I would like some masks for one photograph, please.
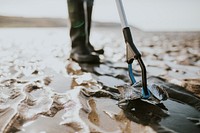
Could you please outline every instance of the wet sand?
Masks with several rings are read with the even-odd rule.
[[[200,129],[199,125],[200,119],[200,89],[199,91],[200,81],[200,33],[196,32],[188,32],[184,33],[176,32],[170,33],[148,32],[143,32],[134,28],[133,36],[135,42],[142,54],[147,69],[148,81],[150,83],[154,82],[164,85],[169,95],[169,99],[163,102],[163,106],[159,107],[140,100],[132,101],[126,109],[118,108],[119,90],[115,87],[130,82],[127,72],[127,66],[125,62],[125,46],[120,27],[118,26],[95,26],[92,31],[91,42],[98,48],[104,48],[105,54],[101,58],[103,62],[99,65],[78,64],[69,59],[70,43],[68,35],[68,28],[4,28],[0,29],[0,59],[1,63],[0,74],[0,132],[6,133],[15,132],[23,133],[36,132],[46,132],[48,133],[61,132],[71,133],[76,132],[100,132],[104,133],[108,132],[119,133],[123,132],[127,133],[136,132],[178,132],[185,133],[192,132],[197,133]],[[134,63],[134,71],[137,80],[140,80],[140,69],[137,63]]]

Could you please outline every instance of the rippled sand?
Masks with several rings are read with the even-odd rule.
[[[120,96],[119,90],[116,87],[130,82],[127,72],[127,66],[125,62],[125,47],[120,27],[100,27],[96,26],[92,32],[91,41],[99,48],[104,48],[105,52],[105,56],[101,56],[102,64],[96,65],[78,64],[68,59],[70,49],[70,44],[67,28],[8,28],[0,29],[0,128],[0,132],[19,132],[23,133],[36,132],[45,132],[49,133],[62,132],[70,133],[77,132],[111,132],[115,133],[128,132],[187,132],[191,131],[195,132],[199,132],[200,110],[200,46],[200,33],[145,33],[135,29],[133,34],[135,42],[141,52],[148,71],[149,83],[156,82],[165,86],[170,98],[163,103],[166,109],[141,101],[133,101],[126,110],[122,109],[117,106],[117,102]],[[134,71],[137,80],[140,80],[140,69],[136,63],[134,63]]]

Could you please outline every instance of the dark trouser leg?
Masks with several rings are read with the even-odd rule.
[[[90,1],[86,3],[85,1],[84,5],[85,17],[86,21],[87,19],[86,24],[86,28],[85,26],[86,32],[86,43],[89,44],[90,44],[89,40],[90,41],[89,39],[90,35],[91,24],[91,20],[93,5],[93,0],[88,0]]]
[[[82,45],[84,45],[80,47],[85,47],[86,36],[85,29],[85,17],[84,12],[83,1],[81,0],[67,0],[68,7],[68,11],[71,24],[70,31],[70,36],[72,43],[72,48]]]
[[[100,60],[98,55],[92,54],[89,48],[88,47],[90,29],[91,28],[87,26],[92,24],[89,22],[88,21],[89,18],[91,22],[91,12],[89,15],[87,11],[88,10],[84,10],[84,6],[83,0],[67,0],[68,4],[68,11],[71,24],[70,31],[70,36],[72,43],[72,49],[70,57],[74,60],[78,62],[91,63],[98,63],[99,61]],[[85,4],[86,7],[88,6],[88,2],[87,4],[85,2],[86,6]],[[90,6],[92,7],[92,3]],[[93,1],[94,0],[90,1],[93,2]],[[92,10],[90,11],[92,12]],[[85,8],[86,9],[88,8]]]
[[[89,2],[88,2],[86,7],[85,5],[85,9],[86,11],[85,12],[86,16],[85,14],[87,22],[86,23],[86,44],[91,52],[94,52],[98,54],[103,54],[104,52],[104,50],[103,49],[97,50],[96,51],[92,45],[91,46],[90,39],[90,35],[91,23],[92,21],[91,20],[93,5],[93,0],[89,0]]]
[[[71,24],[70,31],[70,36],[72,43],[72,48],[79,47],[85,48],[89,49],[90,52],[95,52],[99,54],[103,54],[104,53],[103,49],[95,51],[94,48],[90,43],[90,38],[89,40],[90,34],[91,24],[91,20],[93,5],[93,0],[67,0],[68,4],[68,11]]]

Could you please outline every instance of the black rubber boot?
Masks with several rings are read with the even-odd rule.
[[[91,19],[93,6],[89,5],[94,3],[87,3],[87,6],[86,4],[84,10],[85,8],[85,18],[87,19],[86,26],[86,33],[87,31],[86,36],[86,44],[87,44],[90,51],[93,52],[97,53],[98,54],[104,54],[104,50],[103,49],[95,50],[93,46],[91,44],[89,39],[90,35],[91,23]]]
[[[92,63],[90,64],[95,63],[99,63],[100,61],[100,59],[98,55],[94,54],[92,54],[88,49],[86,50],[82,50],[84,49],[80,47],[76,47],[72,49],[71,52],[70,57],[75,61],[81,63]]]
[[[87,4],[86,7],[87,7],[85,11],[84,9],[84,5],[85,7],[83,0],[67,0],[68,4],[68,11],[71,24],[70,31],[70,36],[72,44],[72,49],[70,57],[74,60],[81,63],[83,62],[86,63],[98,63],[100,60],[98,54],[94,54],[94,52],[96,52],[93,47],[89,42],[89,38],[91,22],[92,4],[94,3],[90,3],[90,5]]]

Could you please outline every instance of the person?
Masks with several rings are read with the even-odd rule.
[[[91,21],[92,12],[93,6],[93,0],[67,0],[68,10],[69,17],[70,21],[70,34],[72,49],[70,54],[70,58],[80,63],[99,63],[100,61],[99,54],[103,54],[104,53],[103,49],[97,50],[96,51],[92,45],[91,45],[89,37],[90,37]]]

